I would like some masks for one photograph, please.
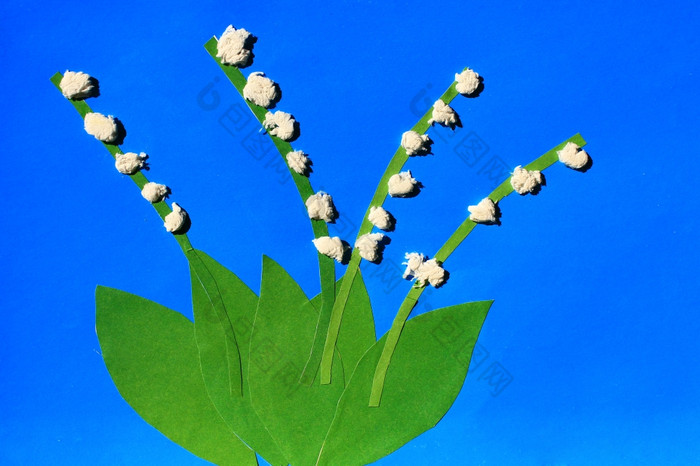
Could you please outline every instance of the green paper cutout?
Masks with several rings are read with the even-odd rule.
[[[258,298],[256,294],[232,272],[203,252],[196,250],[195,252],[202,264],[211,275],[221,293],[221,300],[227,314],[227,323],[231,323],[240,354],[240,358],[236,355],[236,363],[240,361],[243,377],[242,393],[232,389],[228,374],[226,334],[216,313],[212,307],[206,292],[192,267],[190,269],[192,284],[192,296],[195,321],[195,333],[201,367],[208,395],[219,413],[231,429],[247,444],[268,462],[274,465],[287,465],[286,460],[253,408],[247,379],[251,331],[257,308]]]
[[[195,334],[200,352],[200,358],[205,376],[205,381],[209,382],[208,373],[204,371],[215,365],[220,365],[221,372],[226,374],[225,379],[220,381],[232,396],[242,397],[243,373],[241,357],[232,322],[222,296],[222,289],[196,250],[192,249],[186,255],[189,262],[191,278],[193,285],[193,304],[195,313]],[[224,351],[222,355],[216,347],[211,346],[223,342]],[[238,288],[244,293],[244,289]]]
[[[358,250],[354,248],[344,276],[346,286],[339,289],[332,309],[321,361],[321,384],[331,383],[332,349],[336,343],[342,322],[343,315],[350,290],[362,260]],[[395,174],[399,173],[409,158],[404,148],[400,144],[381,178],[377,188],[366,211],[358,233],[357,238],[372,231],[373,225],[369,220],[370,211],[372,206],[382,206],[388,195],[388,180]],[[431,126],[428,122],[432,117],[433,105],[410,130],[424,135]],[[456,89],[456,81],[454,81],[439,99],[448,104],[459,94]]]
[[[320,362],[327,330],[335,298],[335,262],[329,257],[317,252],[322,294],[324,296],[311,351],[300,378],[303,383],[310,385],[314,379]],[[204,46],[208,53],[216,62],[241,96],[261,125],[263,124],[267,110],[243,98],[243,89],[248,81],[237,67],[222,64],[220,59],[216,57],[218,40],[213,36]],[[269,136],[277,149],[285,164],[304,203],[315,192],[311,186],[309,178],[297,173],[289,167],[286,158],[286,154],[293,150],[289,143],[268,133]],[[326,223],[321,220],[310,220],[315,238],[329,235]]]
[[[349,378],[358,362],[368,349],[376,343],[376,334],[372,309],[369,296],[360,272],[358,273],[350,292],[347,304],[347,311],[344,316],[344,324],[341,328],[336,346],[343,365],[345,380]],[[319,310],[321,301],[320,294],[311,299],[312,304]],[[342,278],[336,282],[336,288],[340,287]]]
[[[122,396],[142,418],[171,440],[198,456],[219,465],[258,465],[255,454],[231,432],[217,412],[207,395],[201,375],[192,323],[181,314],[141,297],[111,288],[98,286],[96,292],[96,328],[104,360],[111,377]]]
[[[396,316],[388,333],[387,342],[377,365],[370,395],[369,406],[374,407],[379,406],[388,368],[391,362],[392,356],[404,326],[415,304],[425,288],[423,287],[418,288],[414,287],[409,292],[403,302]],[[437,261],[445,262],[452,253],[466,238],[477,224],[468,218],[454,232],[434,256]],[[548,151],[525,167],[530,170],[544,170],[559,160],[557,151],[561,149],[569,142],[574,142],[581,147],[585,146],[586,142],[580,134],[576,134]],[[514,191],[509,177],[498,186],[488,197],[495,202],[500,201]]]
[[[73,105],[83,120],[87,113],[93,112],[89,105],[83,100],[73,100],[65,99]],[[172,211],[166,202],[162,201],[152,205],[162,220]],[[149,181],[143,173],[140,171],[132,175],[123,175],[131,178],[134,183],[138,186],[139,190],[143,189],[144,185]],[[187,253],[187,250],[192,248],[188,238],[185,234],[174,234],[173,236],[181,248],[183,252]],[[119,146],[100,142],[107,149],[114,159],[116,159],[116,154],[123,152]],[[49,80],[61,91],[60,84],[63,74],[57,71]]]
[[[337,364],[334,373],[337,383],[330,385],[311,384],[299,384],[299,376],[308,358],[308,352],[313,340],[318,319],[318,312],[292,277],[278,264],[264,255],[260,296],[251,338],[251,349],[248,378],[253,406],[289,462],[294,465],[308,465],[314,463],[334,415],[338,400],[344,388],[342,364]]]
[[[367,399],[376,366],[386,339],[386,335],[366,353],[358,365],[339,402],[337,412],[319,457],[317,465],[358,465],[371,463],[389,454],[420,434],[435,426],[449,409],[460,391],[467,373],[473,349],[492,301],[481,301],[443,308],[419,315],[407,322],[393,357],[384,391],[381,407],[367,407]]]

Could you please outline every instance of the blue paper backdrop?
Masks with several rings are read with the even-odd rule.
[[[342,218],[331,230],[351,241],[380,175],[404,132],[466,65],[485,77],[485,90],[478,99],[458,98],[454,104],[465,125],[455,133],[432,129],[435,156],[411,160],[407,166],[426,187],[416,200],[388,200],[399,222],[383,266],[365,269],[380,332],[385,332],[410,283],[397,280],[404,251],[433,253],[465,216],[467,207],[485,196],[497,181],[491,174],[526,163],[578,131],[584,135],[595,164],[585,175],[558,165],[547,171],[547,185],[538,197],[513,195],[502,202],[503,226],[478,228],[445,266],[453,275],[445,288],[430,293],[419,310],[472,300],[496,299],[483,330],[471,372],[456,403],[441,424],[378,464],[599,465],[700,463],[699,275],[697,189],[698,71],[698,2],[569,1],[555,2],[404,2],[400,7],[372,1],[316,2],[122,2],[4,2],[0,8],[3,104],[1,210],[3,243],[0,342],[0,463],[9,465],[202,464],[142,421],[118,395],[103,364],[94,330],[94,289],[98,283],[142,295],[191,316],[188,270],[178,247],[130,181],[116,172],[106,150],[83,130],[77,114],[48,80],[56,71],[83,70],[101,79],[102,96],[89,102],[95,110],[120,117],[129,132],[123,149],[151,154],[150,180],[171,185],[173,196],[193,217],[190,239],[258,290],[262,253],[279,261],[312,295],[318,291],[316,261],[304,209],[270,145],[257,145],[257,131],[239,97],[201,46],[231,23],[258,35],[255,64],[245,72],[261,70],[280,83],[285,94],[279,108],[293,113],[301,123],[302,135],[295,146],[310,154],[314,162],[313,185],[333,194]]]

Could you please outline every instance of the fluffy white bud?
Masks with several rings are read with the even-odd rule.
[[[113,116],[108,116],[98,113],[86,113],[84,120],[84,127],[87,133],[93,136],[97,139],[105,143],[112,143],[116,141],[118,137],[118,128],[115,120]]]
[[[170,189],[165,185],[152,182],[148,182],[143,186],[141,193],[144,198],[153,204],[163,201],[170,193]]]
[[[418,182],[412,175],[410,171],[405,171],[391,176],[388,182],[388,192],[393,197],[409,197],[412,195],[416,194],[419,189]]]
[[[474,71],[468,68],[460,73],[455,73],[455,79],[457,82],[456,89],[460,94],[465,95],[469,95],[475,92],[480,84],[479,75]]]
[[[529,193],[536,193],[543,181],[543,177],[540,171],[530,171],[518,165],[513,172],[510,182],[515,191],[522,195]]]
[[[427,121],[430,125],[437,123],[443,126],[453,128],[459,124],[459,118],[455,110],[440,99],[438,99],[434,104],[431,119]]]
[[[309,218],[313,220],[322,220],[326,222],[333,222],[337,217],[337,213],[331,196],[324,192],[320,191],[308,197],[305,203],[308,211]]]
[[[280,111],[273,112],[267,112],[263,124],[264,128],[272,135],[278,137],[283,140],[288,142],[294,140],[298,135],[298,124],[291,114]]]
[[[249,75],[246,84],[243,89],[243,97],[248,100],[259,106],[266,108],[272,107],[278,101],[280,97],[277,84],[273,81],[265,76],[263,72],[254,72]]]

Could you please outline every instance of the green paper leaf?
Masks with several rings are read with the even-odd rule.
[[[195,270],[191,267],[192,294],[195,323],[195,333],[202,373],[208,394],[215,407],[228,425],[240,438],[268,462],[274,465],[286,465],[287,461],[259,418],[252,405],[246,376],[243,380],[242,391],[237,391],[230,385],[227,360],[226,332],[221,323],[206,291],[197,277]],[[242,374],[247,374],[249,353],[250,337],[258,301],[257,295],[233,273],[203,252],[198,250],[194,252],[215,282],[230,323],[239,349]]]
[[[371,463],[387,455],[422,433],[435,426],[448,410],[460,391],[467,373],[473,348],[492,301],[482,301],[443,308],[417,316],[406,323],[389,367],[380,407],[368,407],[374,372],[387,336],[382,337],[363,357],[347,385],[318,461],[318,465],[358,465]]]
[[[294,465],[308,465],[314,463],[334,415],[338,400],[344,388],[342,363],[338,360],[334,368],[334,384],[321,386],[316,379],[311,385],[301,384],[299,380],[313,343],[319,312],[296,283],[281,266],[268,257],[264,257],[260,297],[251,338],[249,372],[248,378],[253,406],[261,419],[289,462]]]
[[[98,286],[96,293],[96,328],[104,360],[110,374],[121,395],[143,419],[173,441],[200,457],[219,465],[257,465],[256,454],[234,435],[217,412],[207,395],[201,374],[192,323],[182,315],[144,298],[111,288]]]
[[[348,295],[346,310],[343,316],[343,323],[336,346],[341,358],[346,381],[350,377],[356,365],[369,348],[376,343],[376,335],[373,314],[369,296],[359,270]],[[322,293],[310,300],[318,310],[321,305]],[[336,289],[341,286],[342,278],[336,282]]]

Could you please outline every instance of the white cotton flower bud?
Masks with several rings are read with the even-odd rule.
[[[586,151],[581,149],[575,142],[568,142],[563,149],[557,151],[559,160],[566,165],[566,166],[577,170],[583,168],[589,161],[589,156]]]
[[[515,191],[522,195],[529,193],[536,193],[544,179],[540,171],[530,171],[518,165],[513,172],[510,182]]]
[[[381,206],[371,206],[369,215],[368,219],[373,225],[382,230],[386,231],[390,231],[394,228],[395,220],[392,215]]]
[[[291,114],[280,111],[273,112],[267,112],[263,124],[264,128],[272,135],[278,137],[284,141],[288,142],[294,140],[298,135],[298,124]]]
[[[370,262],[378,262],[381,258],[381,246],[380,242],[384,239],[385,235],[381,233],[368,233],[359,237],[355,243],[355,247],[359,252],[362,258]]]
[[[437,288],[443,285],[447,279],[447,273],[435,259],[428,259],[422,254],[414,252],[404,254],[407,261],[403,263],[407,268],[403,275],[404,279],[416,280],[416,284],[422,287],[429,284]]]
[[[297,150],[299,151],[292,151],[287,154],[286,157],[287,162],[290,168],[300,175],[307,176],[310,170],[310,166],[311,162],[307,155],[303,151]]]
[[[404,280],[411,277],[411,279],[415,278],[415,274],[425,261],[425,255],[415,252],[410,253],[406,253],[405,256],[406,261],[401,264],[407,266],[403,276]]]
[[[469,95],[475,92],[480,84],[479,75],[474,71],[468,68],[460,73],[455,73],[455,79],[457,82],[456,89],[459,93],[463,95]]]
[[[230,24],[217,42],[217,58],[221,59],[222,64],[243,68],[250,65],[253,57],[252,50],[254,44],[258,39],[245,29],[236,29]]]
[[[75,72],[66,70],[61,80],[59,85],[64,96],[65,97],[72,100],[82,100],[95,95],[97,90],[94,79],[87,74],[82,72]]]
[[[121,173],[125,175],[132,175],[142,169],[146,168],[146,161],[149,157],[144,153],[137,154],[132,152],[129,152],[124,154],[116,154],[115,167]]]
[[[417,180],[413,178],[410,171],[405,171],[391,176],[388,182],[388,192],[393,197],[410,197],[419,191],[419,184]]]
[[[144,198],[153,204],[163,201],[170,193],[170,189],[165,185],[152,182],[148,182],[143,186],[141,193]]]
[[[431,259],[424,262],[419,268],[415,276],[417,284],[420,286],[426,286],[428,283],[434,287],[437,288],[443,285],[447,279],[447,273],[435,259]]]
[[[187,221],[188,215],[186,211],[180,207],[177,203],[173,202],[172,205],[172,212],[166,215],[164,222],[164,226],[168,232],[177,233],[182,230],[185,225]]]
[[[459,124],[459,118],[455,110],[440,99],[439,99],[434,103],[431,120],[430,118],[427,123],[431,125],[437,123],[443,126],[453,128]]]
[[[308,211],[309,218],[313,220],[322,220],[326,222],[333,222],[337,217],[337,213],[331,196],[324,192],[320,191],[308,197],[305,203]]]
[[[278,85],[273,81],[265,76],[263,72],[254,72],[249,75],[246,84],[243,89],[243,97],[257,105],[266,108],[274,107],[274,105],[279,99]]]
[[[84,127],[87,133],[93,136],[97,139],[105,143],[112,143],[116,141],[118,137],[118,128],[115,120],[113,116],[108,116],[98,113],[86,113],[84,120]]]
[[[498,222],[496,207],[496,204],[488,197],[483,199],[476,205],[467,206],[470,213],[470,220],[476,223],[493,224]]]
[[[313,240],[312,241],[318,252],[332,258],[338,262],[342,262],[345,252],[345,247],[339,237],[322,236]]]
[[[431,146],[433,142],[427,135],[422,135],[414,130],[410,130],[403,133],[401,141],[401,145],[405,150],[408,156],[429,154],[431,150]]]

